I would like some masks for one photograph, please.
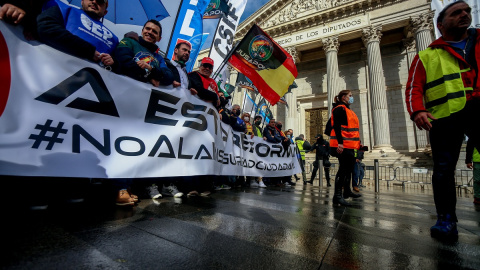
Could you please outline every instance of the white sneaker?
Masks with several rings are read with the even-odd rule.
[[[291,185],[287,182],[285,182],[284,185],[286,187],[291,187]]]
[[[258,183],[259,187],[264,188],[268,187],[262,182],[264,181],[261,181]]]
[[[183,196],[183,193],[178,191],[177,187],[175,185],[171,184],[172,185],[165,187],[164,185],[162,189],[162,194],[165,196],[172,196],[176,198],[179,198]]]
[[[253,179],[250,183],[250,187],[253,188],[258,188],[259,186],[259,184],[254,180]]]

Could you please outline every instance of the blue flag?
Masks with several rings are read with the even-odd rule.
[[[187,71],[191,71],[193,69],[193,65],[197,55],[201,48],[203,37],[203,23],[202,21],[203,15],[210,1],[208,0],[199,0],[195,1],[189,0],[183,0],[178,13],[175,25],[168,48],[166,56],[168,59],[172,59],[174,50],[176,45],[181,42],[187,42],[191,44],[191,51],[196,53],[195,57],[191,52],[191,55],[186,67]]]

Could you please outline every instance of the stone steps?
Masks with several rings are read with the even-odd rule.
[[[369,166],[374,166],[374,160],[378,158],[380,166],[403,167],[407,167],[424,168],[433,169],[433,161],[431,155],[431,151],[419,152],[389,152],[371,151],[365,153],[365,157],[362,162]],[[462,145],[462,146],[459,158],[457,165],[457,169],[465,169],[465,148],[466,144]],[[313,162],[315,159],[315,153],[307,153],[306,158],[307,162]],[[335,158],[333,162],[336,162]]]

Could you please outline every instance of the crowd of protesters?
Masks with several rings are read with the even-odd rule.
[[[251,138],[257,136],[268,142],[281,144],[285,149],[293,145],[298,146],[302,162],[305,163],[305,152],[311,148],[301,133],[294,141],[293,130],[284,131],[282,123],[271,118],[266,128],[262,126],[264,119],[258,115],[252,120],[249,112],[242,112],[238,103],[230,107],[229,97],[219,90],[216,81],[211,78],[215,63],[211,58],[206,57],[202,59],[198,70],[188,73],[185,66],[190,57],[191,45],[187,42],[180,42],[175,47],[172,60],[166,59],[160,54],[157,44],[162,38],[162,26],[157,20],[148,20],[144,25],[140,34],[132,32],[126,33],[123,38],[119,38],[103,24],[103,17],[108,13],[108,0],[82,0],[80,9],[55,0],[32,1],[28,0],[12,0],[10,1],[1,1],[0,19],[10,23],[24,25],[24,35],[30,40],[36,39],[56,49],[79,58],[95,62],[109,70],[155,86],[167,86],[180,87],[201,99],[212,104],[218,111],[222,122],[232,127],[234,131],[244,133]],[[97,179],[93,180],[111,184],[114,195],[115,204],[119,206],[134,206],[143,196],[156,200],[164,196],[182,197],[209,196],[212,191],[239,187],[264,188],[268,185],[286,187],[294,186],[290,176],[285,177],[267,178],[248,176],[226,176],[205,175],[201,176],[145,178],[139,179]],[[88,184],[92,179],[79,178],[72,179],[56,178],[54,182],[47,179],[40,181],[33,176],[26,180],[36,187],[34,192],[38,194],[47,194],[52,187],[68,187],[69,192],[65,192],[69,202],[83,202]],[[33,193],[30,199],[34,209],[45,209],[49,201],[45,196],[38,197]],[[102,32],[102,38],[97,37],[86,28],[85,22]],[[302,167],[304,183],[307,184],[304,167]]]

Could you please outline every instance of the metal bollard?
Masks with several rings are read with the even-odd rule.
[[[379,163],[378,159],[374,159],[374,176],[375,188],[375,192],[378,193],[379,191]]]
[[[322,187],[323,185],[323,160],[316,160],[318,168],[319,182],[319,187]]]

